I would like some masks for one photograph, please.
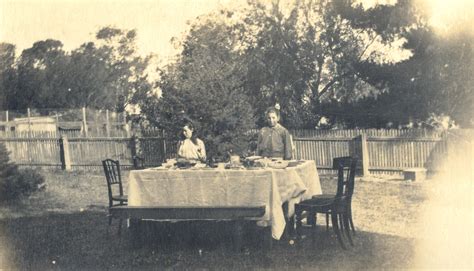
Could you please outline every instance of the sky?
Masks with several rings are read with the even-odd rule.
[[[199,15],[229,4],[229,0],[80,0],[0,0],[0,42],[8,42],[16,45],[18,51],[31,47],[34,42],[50,38],[59,40],[63,42],[65,50],[71,50],[76,48],[84,42],[94,40],[94,33],[104,26],[110,25],[124,29],[138,29],[138,43],[139,51],[143,54],[153,52],[161,56],[172,55],[175,50],[170,42],[172,37],[179,36],[186,30],[186,22],[195,18]]]
[[[155,53],[160,58],[167,58],[175,54],[176,50],[170,42],[172,37],[180,37],[187,28],[186,22],[194,19],[199,15],[224,7],[244,3],[246,0],[0,0],[0,41],[16,44],[18,55],[23,49],[31,47],[34,42],[50,38],[59,40],[63,42],[65,51],[75,49],[85,42],[94,40],[94,33],[102,27],[109,25],[124,29],[138,29],[138,47],[141,54]],[[474,16],[474,0],[417,0],[431,15],[431,23],[441,31],[448,33],[452,30],[450,26],[461,18],[467,18],[468,23]],[[369,8],[377,4],[394,4],[398,0],[357,0]]]

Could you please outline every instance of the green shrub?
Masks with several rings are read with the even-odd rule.
[[[16,182],[12,185],[11,190],[12,194],[28,196],[33,192],[40,190],[44,187],[44,177],[40,173],[33,169],[28,168],[24,169],[19,169],[16,178]]]
[[[36,191],[41,190],[44,186],[44,177],[34,169],[20,169],[13,163],[9,161],[8,152],[4,144],[0,144],[0,201],[14,200],[17,199],[21,196],[27,196]]]

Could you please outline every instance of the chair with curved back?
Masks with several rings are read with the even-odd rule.
[[[346,249],[343,238],[344,231],[348,239],[350,244],[353,245],[353,241],[351,236],[350,227],[354,233],[355,231],[352,219],[352,208],[351,204],[355,183],[355,174],[357,162],[357,158],[347,157],[339,157],[333,159],[333,168],[338,170],[337,187],[336,194],[324,194],[315,196],[311,199],[305,200],[295,205],[295,211],[296,231],[299,236],[301,234],[302,218],[303,211],[307,212],[307,223],[316,228],[316,223],[317,213],[326,214],[326,226],[328,229],[329,219],[330,215],[332,227],[342,248]]]
[[[333,159],[333,168],[334,170],[338,170],[339,164],[343,163],[342,164],[344,168],[344,175],[347,177],[345,178],[350,177],[349,172],[351,166],[352,160],[356,160],[356,161],[353,162],[357,165],[358,160],[348,157],[338,157]],[[315,199],[319,199],[321,200],[335,197],[337,193],[343,193],[339,190],[344,189],[345,182],[341,183],[338,182],[337,190],[336,194],[326,194],[316,195],[311,198]],[[348,212],[349,224],[350,228],[355,235],[355,229],[352,217],[352,201],[349,201]],[[329,227],[329,216],[330,212],[326,212],[326,228],[328,231]]]
[[[112,217],[110,214],[110,207],[117,206],[127,205],[128,201],[128,197],[123,193],[123,189],[120,168],[120,164],[118,160],[106,159],[102,161],[102,163],[104,170],[105,176],[107,181],[109,204],[109,227],[112,222]],[[122,218],[119,222],[119,235],[121,232]]]

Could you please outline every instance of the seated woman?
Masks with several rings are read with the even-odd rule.
[[[258,135],[257,148],[257,155],[265,157],[280,158],[287,160],[292,160],[292,145],[290,133],[289,134],[288,130],[279,124],[280,116],[279,110],[275,107],[271,107],[266,110],[265,114],[267,119],[268,127],[263,127],[260,131]]]
[[[183,158],[191,160],[199,160],[203,162],[206,160],[206,153],[205,146],[202,140],[199,139],[193,134],[194,130],[192,123],[188,123],[183,126],[182,134],[181,135],[181,139],[178,143],[178,150],[177,154],[178,158]]]

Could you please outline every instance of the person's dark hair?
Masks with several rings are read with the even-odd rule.
[[[272,106],[272,107],[267,108],[265,112],[265,116],[269,114],[270,113],[275,113],[279,119],[280,117],[280,113],[278,109]]]
[[[197,134],[193,124],[191,122],[187,122],[186,124],[185,122],[183,126],[182,124],[182,128],[186,127],[186,126],[191,130],[193,131],[192,138],[191,136],[191,141],[196,145],[198,145],[197,136]],[[182,141],[186,139],[186,138],[183,133],[183,130],[181,130],[180,136],[180,140]]]

